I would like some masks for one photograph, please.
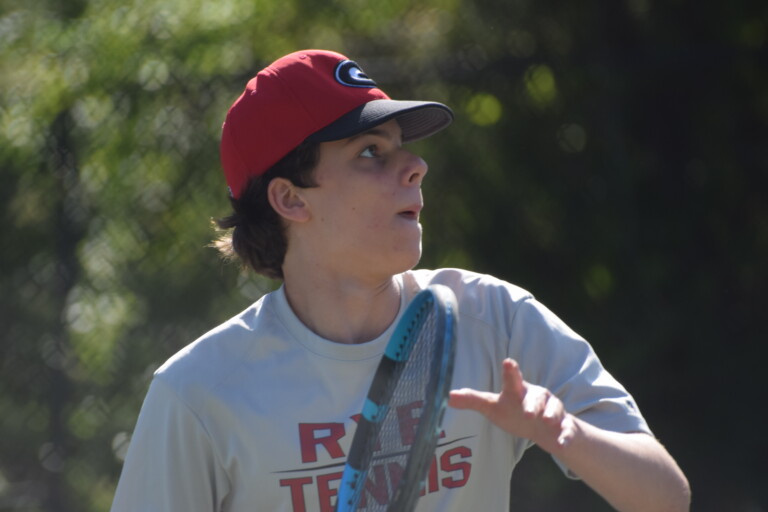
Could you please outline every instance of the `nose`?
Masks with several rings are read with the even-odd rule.
[[[428,170],[428,165],[421,157],[406,150],[402,150],[404,158],[402,172],[402,180],[404,185],[420,185]]]

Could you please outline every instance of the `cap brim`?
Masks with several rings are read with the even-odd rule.
[[[365,131],[392,119],[397,119],[402,131],[402,137],[403,143],[410,142],[425,138],[447,127],[453,121],[453,111],[445,105],[435,102],[387,100],[383,99],[368,102],[354,109],[322,129],[309,136],[306,140],[310,142],[326,142],[343,139]]]

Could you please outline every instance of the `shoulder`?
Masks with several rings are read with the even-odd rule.
[[[411,271],[409,275],[421,289],[433,284],[439,284],[447,286],[453,290],[462,309],[462,313],[473,311],[480,313],[479,308],[489,307],[493,304],[503,305],[507,307],[513,307],[533,298],[530,292],[518,286],[488,274],[479,273],[457,268],[431,269],[422,269]]]
[[[530,303],[535,302],[531,293],[524,289],[494,276],[455,268],[446,268],[433,270],[416,270],[406,274],[405,279],[414,281],[420,290],[434,284],[445,285],[452,289],[456,297],[459,315],[464,325],[473,329],[488,329],[502,338],[507,338],[513,326],[518,323],[519,313],[527,308]]]
[[[203,390],[211,390],[236,375],[243,363],[258,346],[260,339],[279,328],[279,324],[271,313],[271,294],[267,294],[242,312],[211,330],[180,350],[172,356],[155,372],[154,379],[159,380],[172,389],[186,402]]]
[[[522,340],[537,340],[552,336],[583,341],[581,337],[576,333],[554,313],[538,300],[527,290],[491,275],[453,268],[432,270],[416,270],[406,274],[406,279],[413,279],[421,289],[433,284],[441,284],[450,287],[456,295],[460,317],[464,319],[471,319],[494,327],[499,332],[504,332],[506,337],[518,338]]]

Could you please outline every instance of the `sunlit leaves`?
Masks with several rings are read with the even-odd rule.
[[[469,118],[474,124],[481,126],[488,126],[496,123],[502,118],[502,104],[494,95],[486,93],[479,93],[471,97],[466,107],[466,111]]]
[[[558,97],[557,85],[553,71],[549,66],[542,64],[529,66],[525,74],[525,90],[528,97],[532,104],[539,108],[545,108],[554,104]]]

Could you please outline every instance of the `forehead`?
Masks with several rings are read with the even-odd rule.
[[[401,144],[402,136],[402,131],[398,122],[394,119],[393,119],[364,131],[360,133],[339,141],[334,141],[346,145],[360,139],[368,136],[379,137],[398,144]]]

